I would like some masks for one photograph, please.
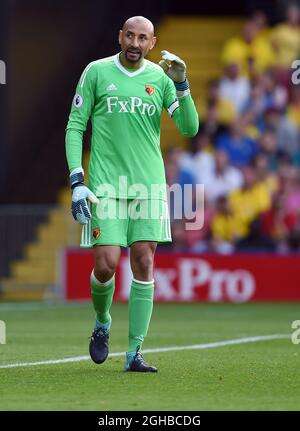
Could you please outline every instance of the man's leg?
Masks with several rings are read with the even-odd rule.
[[[133,277],[129,301],[129,336],[128,351],[126,357],[126,362],[125,369],[132,371],[149,371],[156,372],[156,368],[148,365],[139,354],[144,338],[147,334],[149,325],[151,318],[153,306],[154,287],[153,270],[154,256],[157,244],[156,242],[144,241],[138,241],[131,244],[130,255],[130,260]]]
[[[90,345],[90,355],[94,362],[99,363],[104,362],[108,354],[108,340],[111,323],[110,308],[112,303],[115,285],[114,275],[120,258],[120,246],[105,245],[101,246],[94,246],[94,268],[91,274],[91,292],[93,305],[96,313],[96,321],[95,328],[92,335]]]

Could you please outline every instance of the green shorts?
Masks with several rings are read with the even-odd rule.
[[[167,202],[162,200],[132,199],[105,198],[100,198],[100,204],[90,204],[92,219],[88,224],[83,226],[80,247],[92,247],[96,245],[117,245],[127,247],[137,241],[154,241],[159,243],[172,241],[168,206]]]

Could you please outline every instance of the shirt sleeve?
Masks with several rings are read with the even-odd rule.
[[[95,68],[93,68],[93,62],[86,67],[81,76],[76,89],[76,93],[73,99],[71,110],[66,129],[65,143],[66,149],[66,154],[68,165],[70,172],[76,168],[81,167],[82,163],[82,142],[83,134],[86,130],[88,121],[91,115],[94,106],[95,100],[96,77]]]
[[[199,127],[199,119],[198,114],[196,110],[194,102],[192,98],[189,90],[181,92],[176,92],[176,89],[174,83],[170,78],[166,76],[167,81],[166,83],[164,95],[164,107],[174,121],[177,127],[181,134],[185,136],[192,137],[196,135],[198,131]]]

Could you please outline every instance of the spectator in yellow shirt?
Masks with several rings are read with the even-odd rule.
[[[243,27],[242,35],[234,37],[228,40],[225,45],[221,56],[224,64],[227,65],[233,63],[237,63],[240,65],[241,73],[252,78],[256,77],[265,70],[275,63],[275,55],[274,50],[268,38],[261,33],[259,33],[259,29],[254,20],[247,20]]]
[[[237,112],[234,105],[230,100],[226,99],[220,97],[219,91],[220,87],[220,83],[219,79],[213,79],[207,83],[207,94],[204,102],[202,98],[197,101],[197,106],[200,118],[202,118],[202,124],[208,120],[213,116],[215,117],[215,121],[221,125],[227,125],[233,121],[237,116]]]
[[[287,112],[287,116],[290,121],[299,129],[300,129],[300,88],[297,86],[292,86],[291,91],[291,100],[288,106]]]
[[[276,26],[272,32],[271,39],[275,48],[276,52],[276,65],[283,69],[290,69],[293,61],[299,57],[300,49],[300,28],[299,24],[300,20],[300,10],[297,5],[293,4],[288,7],[286,21]]]
[[[249,166],[246,166],[242,169],[244,177],[244,183],[243,187],[230,193],[229,198],[229,204],[233,214],[237,215],[248,225],[261,213],[271,207],[271,194],[269,189],[269,185],[263,182],[257,182],[255,172],[253,168]]]
[[[216,211],[213,217],[211,225],[211,248],[215,251],[219,253],[226,254],[234,252],[234,243],[240,239],[246,236],[248,232],[247,225],[237,214],[234,214],[230,208],[227,197],[225,196],[220,196],[216,202]]]
[[[264,184],[264,185],[271,196],[275,195],[279,188],[279,179],[277,175],[269,169],[268,162],[268,156],[260,151],[255,158],[253,163],[258,184]]]

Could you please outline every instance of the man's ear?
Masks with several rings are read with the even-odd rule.
[[[151,51],[154,47],[156,43],[156,39],[157,40],[155,36],[153,36],[151,45],[150,49]]]
[[[121,31],[120,29],[118,38],[119,44],[121,44],[122,34],[122,29]]]

